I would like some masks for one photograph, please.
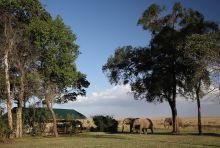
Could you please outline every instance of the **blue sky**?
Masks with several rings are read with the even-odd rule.
[[[133,98],[124,91],[125,88],[129,92],[127,87],[115,87],[110,85],[105,75],[103,74],[101,69],[103,64],[105,64],[109,56],[114,53],[114,50],[118,47],[127,45],[138,46],[144,46],[148,45],[151,36],[149,32],[143,31],[141,27],[137,25],[137,21],[148,6],[154,2],[155,3],[168,6],[168,11],[175,1],[171,0],[159,0],[155,1],[145,0],[65,0],[61,1],[49,0],[41,0],[42,3],[45,4],[46,8],[51,14],[53,16],[60,15],[63,19],[66,25],[70,27],[77,36],[77,40],[76,42],[80,47],[81,54],[77,60],[77,66],[79,70],[86,74],[91,84],[87,91],[87,98],[93,98],[93,103],[87,108],[78,102],[75,102],[59,106],[57,107],[68,108],[74,107],[88,116],[92,114],[101,114],[104,106],[104,108],[109,108],[109,111],[105,113],[117,116],[129,116],[129,110],[133,110],[137,109],[137,114],[134,116],[143,116],[145,112],[138,110],[142,104],[142,110],[145,110],[145,106],[143,106],[143,102],[138,101],[141,105],[137,104],[138,102],[133,100]],[[220,22],[219,8],[220,4],[220,0],[214,0],[210,1],[206,0],[186,0],[181,2],[184,7],[191,7],[200,11],[208,18],[215,21]],[[122,89],[123,94],[114,97],[118,98],[111,101],[119,100],[119,105],[121,100],[121,106],[117,107],[113,104],[109,103],[109,105],[105,104],[102,98],[97,99],[95,95],[110,92],[113,94],[115,89],[119,90]],[[164,114],[154,113],[156,115],[165,115],[169,114],[169,106],[163,106],[168,111],[164,111]],[[132,101],[129,103],[134,104],[132,109],[123,105],[127,101]],[[160,107],[160,105],[149,105],[151,106],[149,110],[154,112],[154,107],[152,106]],[[117,114],[117,112],[126,112],[126,114]],[[213,112],[213,114],[220,114],[220,112]],[[122,99],[123,98],[127,96],[127,99]],[[183,114],[187,116],[187,113]]]

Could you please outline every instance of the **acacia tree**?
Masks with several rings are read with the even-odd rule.
[[[220,56],[219,43],[219,34],[218,25],[211,21],[205,21],[204,16],[200,13],[196,11],[189,9],[186,14],[185,21],[183,25],[187,24],[189,26],[183,31],[187,34],[188,30],[194,30],[194,33],[187,36],[184,45],[179,45],[183,47],[183,49],[186,55],[190,57],[194,62],[188,63],[187,64],[192,66],[191,71],[187,71],[191,74],[187,78],[185,82],[184,95],[189,98],[196,99],[197,103],[198,115],[198,134],[202,134],[201,110],[200,99],[205,95],[211,84],[212,76],[213,78],[213,73],[219,72],[219,60]],[[195,18],[193,22],[189,19],[189,15]],[[216,80],[213,82],[216,83]],[[213,89],[212,91],[216,88]]]
[[[41,77],[42,95],[44,96],[47,107],[51,113],[53,120],[53,131],[56,138],[58,135],[56,121],[56,117],[54,112],[52,108],[52,103],[56,102],[61,103],[65,103],[68,101],[74,101],[78,95],[85,95],[85,88],[89,86],[89,82],[86,79],[85,75],[77,71],[76,67],[74,62],[78,56],[79,52],[78,47],[74,42],[76,39],[76,37],[68,27],[67,28],[59,16],[53,20],[49,18],[45,21],[38,20],[34,20],[31,25],[30,30],[33,35],[34,42],[38,47],[40,49],[41,55],[38,60],[38,70]]]
[[[175,30],[176,21],[181,15],[182,9],[179,3],[176,3],[173,8],[173,12],[169,15],[163,17],[159,17],[160,13],[165,9],[155,4],[151,5],[143,14],[143,16],[139,19],[138,24],[142,25],[144,29],[152,31],[153,38],[152,39],[149,48],[138,48],[126,47],[119,49],[117,49],[114,56],[109,58],[107,64],[103,66],[103,70],[108,73],[107,74],[111,82],[113,82],[117,84],[120,79],[125,83],[123,84],[130,83],[131,89],[134,93],[134,97],[137,98],[145,99],[150,102],[155,101],[163,102],[164,99],[168,101],[171,108],[173,120],[173,132],[178,132],[178,126],[176,121],[177,113],[176,106],[176,102],[177,86],[179,85],[182,72],[180,68],[185,68],[181,61],[183,53],[176,49],[177,43],[180,38],[177,30]]]
[[[219,49],[218,40],[219,39],[218,26],[215,22],[205,20],[203,15],[199,12],[191,9],[186,9],[184,13],[183,20],[180,25],[183,26],[181,31],[186,37],[183,42],[179,44],[179,49],[184,51],[185,55],[190,58],[190,61],[184,61],[190,67],[185,76],[186,77],[185,82],[185,87],[183,87],[184,91],[184,96],[192,99],[197,100],[198,116],[198,131],[200,135],[202,133],[201,112],[200,98],[201,98],[205,95],[211,84],[212,71],[215,71],[215,69],[219,62],[220,53]]]
[[[152,38],[148,48],[134,48],[129,46],[116,49],[114,56],[111,56],[103,67],[103,71],[106,72],[111,83],[117,84],[123,82],[123,84],[129,83],[135,98],[145,99],[150,102],[156,101],[163,102],[164,100],[168,101],[170,107],[172,112],[173,126],[173,133],[179,132],[177,119],[176,98],[179,93],[182,93],[185,87],[186,76],[192,67],[186,64],[186,61],[193,64],[195,61],[189,56],[185,54],[183,45],[186,41],[186,37],[197,32],[194,29],[201,31],[210,28],[209,26],[201,26],[196,29],[195,24],[189,22],[188,20],[196,22],[198,18],[188,14],[193,9],[183,9],[180,3],[174,4],[172,13],[164,16],[160,14],[166,9],[155,4],[152,4],[143,14],[141,18],[139,19],[138,24],[143,26],[143,29],[148,30],[152,32]]]

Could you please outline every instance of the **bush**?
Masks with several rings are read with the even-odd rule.
[[[7,122],[5,120],[1,119],[0,120],[0,141],[3,142],[8,139],[10,139],[12,134],[13,134],[13,130],[8,129],[7,124]]]
[[[44,134],[44,131],[45,125],[49,118],[49,112],[44,108],[35,108],[35,106],[31,106],[33,107],[27,108],[25,109],[23,113],[24,122],[24,126],[23,124],[24,128],[25,126],[30,127],[28,128],[33,130],[30,130],[30,133],[26,133],[31,135],[34,136],[39,136]]]
[[[70,135],[74,134],[81,133],[83,129],[82,122],[78,120],[73,120],[71,123],[72,126],[70,127],[72,127],[70,131]]]
[[[93,116],[93,120],[95,124],[97,127],[95,131],[106,132],[117,132],[118,122],[119,121],[116,121],[113,117],[109,116],[97,115],[98,116]]]

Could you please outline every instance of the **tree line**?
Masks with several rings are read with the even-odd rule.
[[[7,120],[8,130],[16,130],[16,137],[22,137],[23,121],[22,108],[29,99],[33,97],[37,97],[44,100],[53,118],[53,131],[56,138],[58,135],[56,124],[56,117],[51,104],[55,102],[60,103],[64,103],[75,100],[78,95],[85,95],[86,93],[85,89],[90,85],[86,78],[86,75],[77,70],[75,61],[79,55],[79,46],[75,43],[76,39],[76,36],[69,27],[66,26],[60,16],[52,17],[38,0],[33,1],[31,0],[1,0],[0,3],[0,78],[0,99],[6,101],[7,107]],[[12,113],[13,101],[17,104],[16,116],[13,120]],[[15,120],[16,124],[12,125]]]
[[[138,21],[138,25],[142,26],[143,29],[151,33],[151,39],[149,45],[145,47],[139,47],[125,46],[115,49],[115,53],[109,57],[106,63],[102,68],[111,84],[115,84],[130,85],[135,99],[143,99],[149,102],[168,102],[172,113],[173,127],[173,133],[179,133],[179,128],[177,118],[176,98],[179,96],[192,99],[197,101],[198,117],[198,131],[200,135],[202,133],[201,118],[201,110],[200,99],[207,94],[209,90],[219,84],[219,80],[215,77],[219,75],[220,61],[220,32],[217,22],[206,20],[204,16],[199,12],[190,8],[189,9],[181,7],[183,6],[179,2],[174,4],[170,13],[166,12],[166,7],[155,4],[150,5],[144,12]]]

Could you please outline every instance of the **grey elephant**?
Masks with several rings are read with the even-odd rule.
[[[145,131],[147,134],[147,129],[151,129],[151,133],[153,133],[153,122],[148,118],[137,118],[139,119],[135,119],[133,125],[133,131],[137,130],[135,131],[138,132],[138,130],[141,135],[142,131],[145,135]]]
[[[169,126],[172,126],[173,124],[172,118],[168,117],[170,118],[165,118],[164,123],[164,127],[169,129]],[[183,123],[181,118],[177,117],[178,126],[181,127],[183,127]]]
[[[122,134],[124,131],[124,127],[125,125],[129,125],[130,129],[130,134],[132,132],[133,124],[135,119],[138,119],[136,118],[125,118],[122,123]]]

